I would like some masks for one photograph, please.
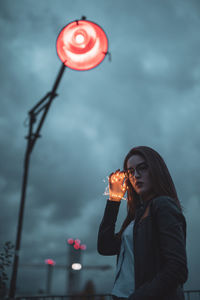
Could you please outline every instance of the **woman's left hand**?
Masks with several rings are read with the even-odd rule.
[[[109,200],[119,202],[122,198],[126,192],[127,186],[127,180],[125,172],[120,172],[120,168],[113,173],[110,174],[109,179],[109,194],[110,196]]]

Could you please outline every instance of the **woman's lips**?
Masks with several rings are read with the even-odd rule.
[[[143,182],[137,182],[134,184],[138,187],[141,187],[143,184]]]

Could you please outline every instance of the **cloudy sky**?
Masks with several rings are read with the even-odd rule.
[[[28,0],[2,0],[0,4],[1,64],[0,136],[1,140],[0,155],[0,187],[1,193],[0,216],[1,222],[0,245],[9,240],[15,243],[26,140],[27,130],[27,112],[51,89],[61,65],[55,49],[56,39],[62,27],[84,15],[101,26],[107,34],[112,58],[111,62],[106,58],[96,69],[80,72],[66,69],[58,90],[59,95],[54,101],[41,132],[42,137],[38,140],[32,153],[25,209],[20,256],[20,264],[44,263],[45,258],[52,258],[59,264],[66,264],[67,260],[66,238],[73,237],[78,238],[88,246],[83,255],[83,264],[88,265],[101,265],[110,264],[113,268],[109,271],[81,271],[81,282],[82,288],[88,279],[93,279],[97,292],[110,292],[114,279],[115,257],[103,257],[98,254],[96,248],[97,233],[107,198],[103,195],[106,185],[103,181],[112,171],[122,167],[124,157],[131,148],[137,145],[147,145],[158,151],[165,159],[175,183],[184,211],[187,223],[187,248],[189,271],[189,277],[184,289],[199,289],[200,253],[199,235],[200,187],[199,183],[200,173],[200,124],[199,120],[200,104],[200,40],[199,36],[200,18],[200,0],[101,0],[44,0],[40,1]],[[37,293],[39,289],[45,289],[46,271],[45,267],[37,268],[20,266],[17,283],[18,293]],[[55,268],[52,289],[53,294],[64,294],[66,282],[66,271]],[[122,201],[117,226],[117,230],[126,214],[126,202]]]

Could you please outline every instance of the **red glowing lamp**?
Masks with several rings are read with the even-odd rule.
[[[76,239],[75,242],[75,244],[80,244],[82,242],[78,239]]]
[[[71,238],[70,238],[66,241],[68,241],[68,244],[72,245],[74,242],[75,241]]]
[[[108,41],[105,33],[100,26],[95,23],[83,19],[83,20],[74,21],[65,26],[61,31],[58,36],[56,46],[58,55],[62,62],[68,67],[72,69],[79,70],[88,70],[93,68],[100,64],[104,58],[107,53],[108,49]]]
[[[76,244],[75,242],[74,247],[77,251],[80,247],[81,246],[77,243]]]
[[[86,245],[84,244],[83,243],[80,247],[81,250],[86,250]]]
[[[46,259],[45,262],[47,264],[53,266],[55,265],[55,261],[51,259]]]
[[[81,241],[80,240],[76,238],[77,239],[70,238],[68,240],[67,238],[67,243],[72,246],[73,246],[75,250],[80,250],[78,249],[82,250],[86,250],[86,246],[85,244],[81,244]]]

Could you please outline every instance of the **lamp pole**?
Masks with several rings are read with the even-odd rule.
[[[95,67],[102,62],[104,58],[109,52],[107,51],[108,47],[108,43],[106,35],[102,29],[96,24],[90,21],[85,21],[86,17],[82,17],[82,20],[78,20],[71,23],[64,27],[60,33],[57,40],[57,51],[59,58],[63,62],[55,82],[51,91],[34,106],[29,112],[29,133],[27,137],[27,145],[24,162],[24,168],[22,185],[20,206],[18,220],[17,232],[15,248],[15,253],[9,292],[9,298],[13,298],[15,297],[20,248],[22,228],[26,193],[30,158],[33,148],[38,137],[40,137],[40,131],[53,99],[57,96],[56,91],[57,89],[66,66],[72,69],[79,70],[88,70]],[[43,111],[42,115],[35,133],[33,131],[33,126],[36,121],[36,116]]]
[[[46,116],[48,112],[53,99],[57,96],[56,91],[60,82],[62,76],[66,67],[63,62],[61,66],[60,70],[54,84],[51,92],[47,93],[47,95],[38,102],[29,112],[29,135],[25,138],[27,138],[27,145],[24,162],[24,168],[22,185],[20,206],[18,218],[17,234],[16,236],[15,253],[11,279],[9,293],[9,298],[13,298],[15,297],[18,268],[19,260],[19,256],[21,240],[21,236],[23,223],[24,210],[26,193],[28,177],[29,166],[30,158],[33,148],[38,137],[40,137],[40,131],[44,122]],[[42,115],[35,133],[33,131],[33,125],[36,121],[36,115],[43,111]]]

